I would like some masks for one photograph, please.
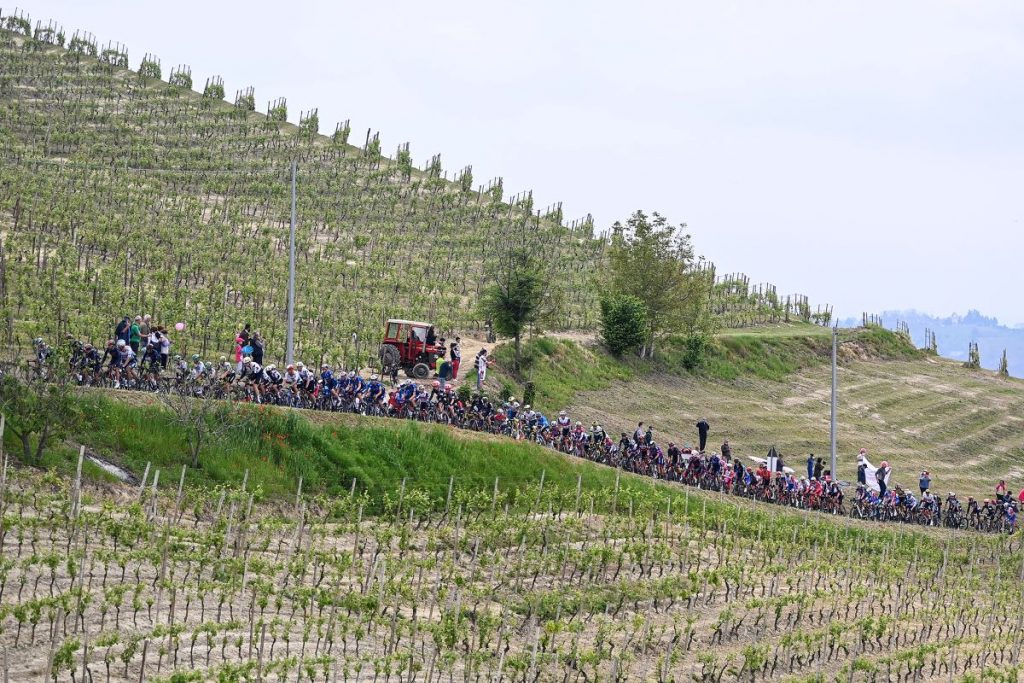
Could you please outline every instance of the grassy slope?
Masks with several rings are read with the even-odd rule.
[[[853,481],[858,448],[865,447],[874,463],[886,458],[894,465],[896,480],[915,487],[920,469],[930,469],[936,489],[990,496],[996,480],[1006,477],[1011,486],[1024,484],[1024,382],[999,378],[992,373],[967,371],[956,362],[924,356],[882,329],[841,332],[839,383],[839,476]],[[659,372],[643,373],[629,363],[623,378],[589,378],[578,393],[562,390],[555,401],[537,402],[549,411],[564,407],[584,422],[598,421],[611,431],[632,430],[640,418],[652,424],[659,439],[690,443],[696,440],[695,422],[703,415],[712,423],[711,443],[717,446],[726,437],[742,455],[763,455],[773,443],[798,471],[809,452],[826,457],[829,449],[830,341],[828,330],[806,326],[783,326],[772,328],[730,331],[720,336],[704,368],[693,374],[678,369],[675,350],[667,345]],[[580,373],[574,363],[543,356],[533,372],[539,395],[548,395],[547,383],[570,387]],[[562,359],[581,353],[597,357],[599,366],[612,362],[597,350],[563,352]]]
[[[199,484],[240,483],[247,468],[251,482],[273,498],[293,496],[300,476],[306,492],[331,494],[349,491],[354,476],[359,490],[366,490],[375,498],[400,490],[402,480],[440,500],[446,495],[450,476],[462,487],[490,492],[497,477],[501,490],[535,488],[544,472],[545,481],[557,486],[575,488],[578,474],[586,490],[613,486],[616,474],[529,444],[517,444],[501,438],[459,432],[446,428],[399,421],[269,409],[246,411],[236,427],[203,450],[201,471],[189,470],[188,481]],[[115,394],[112,398],[93,392],[81,400],[87,422],[69,441],[69,447],[47,456],[46,465],[71,473],[78,442],[141,477],[148,461],[163,472],[160,482],[176,487],[181,466],[188,462],[182,429],[168,419],[168,414],[141,395]],[[93,478],[104,479],[97,468],[87,468]],[[8,450],[15,444],[8,439]]]

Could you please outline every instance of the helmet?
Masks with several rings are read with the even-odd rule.
[[[880,464],[881,467],[888,467],[889,465],[890,464],[886,461],[882,461]]]
[[[582,425],[583,424],[579,421],[578,420],[575,424],[576,427],[581,427]]]
[[[354,370],[349,372],[348,376],[350,379],[354,379],[356,377],[356,373]]]
[[[179,354],[175,354],[174,359],[175,361],[179,361],[182,360],[182,356]]]
[[[377,374],[375,373],[371,375],[370,380],[373,381],[377,381],[379,378]]]
[[[322,371],[324,369],[329,369],[329,365],[326,363],[322,363],[320,367],[321,367]]]
[[[242,360],[244,361],[242,362],[248,364],[253,362],[253,360],[251,356],[245,356]]]
[[[566,414],[567,414],[565,410],[561,410],[559,413],[559,416],[566,416]]]
[[[302,369],[300,368],[304,368],[304,363],[300,361],[296,363],[296,367]]]
[[[38,346],[43,344],[43,339],[40,337],[38,337],[33,340],[33,344]]]
[[[200,355],[198,354],[193,354],[191,359],[196,362],[200,360]]]
[[[453,391],[453,385],[449,383],[446,383],[444,388],[446,392],[450,392]]]
[[[117,347],[122,348],[126,346],[126,342],[122,339],[117,340]]]
[[[956,493],[954,492],[949,492],[949,497],[956,498]]]
[[[225,355],[221,355],[220,358],[220,362],[227,362],[227,358]]]
[[[91,343],[86,343],[83,348],[86,350],[92,350],[93,347]]]
[[[432,384],[433,387],[435,388],[439,388],[440,386],[440,381],[436,380],[434,380]]]
[[[276,366],[273,364],[268,364],[270,365],[266,366],[266,370],[271,371],[276,369]]]
[[[286,369],[289,370],[295,369],[295,365],[293,364],[288,364]]]
[[[515,403],[516,400],[514,396],[510,396],[508,400],[509,400],[510,403]]]

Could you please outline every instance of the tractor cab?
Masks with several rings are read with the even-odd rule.
[[[378,350],[382,368],[385,373],[391,368],[397,366],[405,370],[408,376],[418,379],[425,379],[429,377],[438,356],[443,354],[444,348],[437,345],[437,337],[434,325],[430,323],[397,319],[391,319],[385,324],[384,337]]]

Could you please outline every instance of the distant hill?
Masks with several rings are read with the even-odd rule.
[[[913,310],[905,311],[887,311],[881,314],[883,325],[892,330],[900,320],[909,325],[913,341],[920,346],[925,345],[925,330],[933,330],[936,336],[940,355],[957,360],[966,360],[969,342],[974,341],[978,343],[983,368],[996,370],[1003,350],[1007,351],[1010,375],[1020,378],[1024,377],[1024,326],[1009,327],[1000,324],[997,318],[985,316],[976,310],[970,310],[965,315],[955,314],[941,318]],[[840,322],[841,326],[855,326],[860,324],[860,320],[851,318]]]

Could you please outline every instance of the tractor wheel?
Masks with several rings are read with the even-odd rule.
[[[428,378],[430,374],[430,370],[428,365],[424,363],[416,363],[411,369],[410,373],[414,379],[424,379]]]
[[[398,347],[388,344],[383,344],[379,347],[378,354],[382,369],[382,373],[387,373],[389,369],[400,364],[400,353]]]

